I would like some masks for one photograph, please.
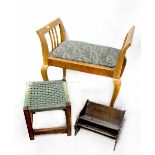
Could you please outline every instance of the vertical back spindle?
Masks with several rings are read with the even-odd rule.
[[[52,49],[54,49],[55,48],[53,40],[53,37],[50,30],[49,32],[50,39],[51,41]]]

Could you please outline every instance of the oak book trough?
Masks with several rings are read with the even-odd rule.
[[[118,136],[122,125],[125,112],[126,111],[124,111],[110,107],[92,102],[88,100],[87,100],[85,105],[81,112],[80,113],[75,125],[75,135],[77,134],[81,127],[98,133],[105,135],[114,139],[116,139],[115,140],[114,151],[115,149],[115,148]]]

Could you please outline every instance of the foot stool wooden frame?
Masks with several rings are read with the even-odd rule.
[[[25,97],[24,107],[23,109],[27,126],[28,131],[30,140],[34,140],[34,135],[46,134],[53,133],[67,133],[68,136],[71,136],[71,105],[70,103],[66,85],[66,82],[59,80],[55,81],[51,81],[37,82],[29,82]],[[63,110],[65,111],[66,119],[66,126],[60,127],[51,128],[33,129],[33,114],[37,113],[36,112],[48,111],[50,110]]]
[[[41,68],[41,73],[44,81],[48,80],[47,70],[49,66],[53,66],[60,67],[63,69],[63,79],[67,78],[66,77],[66,69],[69,69],[88,73],[105,76],[112,78],[113,78],[114,85],[114,89],[112,97],[110,102],[110,106],[113,107],[121,86],[121,81],[120,79],[123,73],[126,64],[126,60],[125,55],[127,50],[131,45],[135,27],[134,26],[130,29],[125,38],[124,41],[122,48],[120,50],[108,47],[103,47],[103,48],[95,45],[93,49],[100,48],[98,53],[100,56],[100,52],[105,53],[107,55],[103,57],[104,61],[112,60],[112,64],[105,64],[104,66],[104,62],[102,65],[95,64],[92,62],[88,63],[83,61],[83,58],[81,59],[82,61],[78,61],[64,58],[62,57],[66,57],[65,52],[63,56],[57,57],[53,55],[53,51],[61,46],[62,47],[65,43],[67,44],[72,42],[66,42],[67,38],[66,37],[64,26],[60,18],[57,18],[57,19],[48,24],[37,31],[37,33],[39,37],[41,42],[43,59],[43,64]],[[112,52],[116,54],[113,61],[113,59],[111,59],[111,55],[113,58],[113,54],[108,55],[110,54],[108,53],[112,53]],[[46,37],[45,36],[45,35],[49,35],[50,41],[48,42]],[[89,44],[88,44],[85,45],[91,47],[93,46]],[[86,50],[82,51],[85,56]],[[79,59],[80,57],[76,56],[75,57]],[[72,54],[68,56],[72,57]],[[77,44],[83,44],[81,43],[77,42],[79,43]],[[77,46],[75,46],[76,50]],[[60,51],[58,52],[61,52],[61,48]],[[63,45],[61,44],[64,43]],[[119,50],[119,55],[118,53]]]

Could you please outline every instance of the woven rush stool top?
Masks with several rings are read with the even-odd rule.
[[[40,111],[44,111],[60,109],[64,109],[66,106],[66,104],[70,104],[69,97],[67,89],[66,82],[60,80],[56,80],[54,81],[50,81],[32,82],[28,82],[25,96],[24,106],[28,107],[29,110],[35,112]]]

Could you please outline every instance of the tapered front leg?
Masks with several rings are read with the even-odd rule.
[[[113,79],[114,85],[114,89],[113,93],[110,104],[110,107],[113,107],[116,99],[118,95],[121,85],[121,80],[119,79]]]
[[[29,135],[30,140],[34,140],[34,135],[32,126],[33,116],[31,112],[30,114],[30,111],[26,108],[28,107],[24,107],[23,111],[24,111],[25,120],[26,122]]]
[[[41,74],[44,81],[48,81],[48,77],[47,73],[48,65],[43,65],[41,68]]]
[[[71,105],[67,105],[66,108],[66,112],[65,110],[66,115],[66,119],[67,129],[67,136],[71,136]]]

